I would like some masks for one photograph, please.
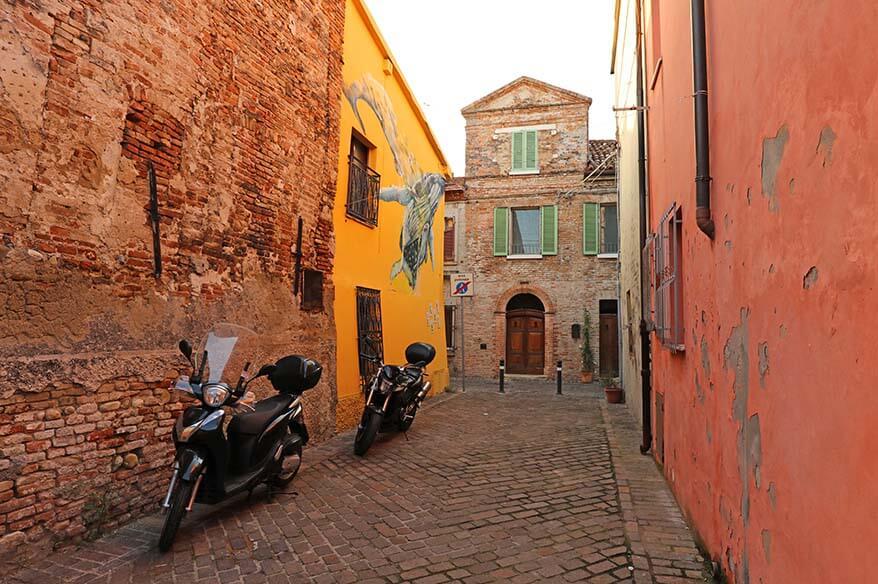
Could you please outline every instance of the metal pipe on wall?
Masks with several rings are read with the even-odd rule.
[[[696,163],[696,222],[700,230],[713,240],[715,232],[715,225],[712,218],[711,207],[710,145],[708,106],[708,89],[707,66],[706,31],[705,4],[704,0],[692,0],[692,29],[695,135]]]
[[[636,20],[637,56],[637,105],[638,161],[640,249],[643,250],[646,244],[648,226],[647,222],[646,145],[646,132],[643,61],[644,57],[641,0],[635,1]],[[647,323],[646,316],[649,308],[646,303],[649,280],[643,277],[644,272],[641,268],[641,317],[640,328],[641,350],[641,394],[642,416],[642,443],[640,447],[641,454],[645,454],[650,451],[652,443],[651,372],[651,346],[650,333]]]

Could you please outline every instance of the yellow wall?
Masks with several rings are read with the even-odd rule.
[[[406,181],[397,170],[388,133],[387,115],[383,125],[366,99],[356,103],[363,125],[356,117],[349,96],[357,88],[372,85],[380,97],[386,95],[396,122],[396,150],[413,154],[415,168],[424,174],[433,173],[450,176],[445,160],[391,54],[361,0],[347,0],[345,30],[343,75],[346,93],[342,95],[338,182],[334,218],[336,248],[334,260],[335,310],[337,341],[337,381],[338,393],[337,426],[340,431],[356,425],[362,410],[357,343],[356,286],[380,290],[385,361],[389,363],[403,364],[405,346],[416,341],[425,341],[436,347],[437,356],[428,369],[434,393],[444,391],[449,383],[444,331],[443,292],[443,235],[444,197],[440,198],[433,219],[433,257],[420,266],[414,290],[403,273],[391,280],[393,265],[401,258],[400,237],[406,207],[395,201],[379,201],[378,227],[368,227],[346,216],[350,139],[354,128],[375,146],[369,165],[381,175],[380,188],[405,187]]]

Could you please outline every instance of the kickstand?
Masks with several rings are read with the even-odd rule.
[[[404,436],[406,441],[409,441],[407,434],[407,431],[403,431]]]

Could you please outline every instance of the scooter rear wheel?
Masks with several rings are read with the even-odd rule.
[[[168,551],[172,546],[190,498],[194,487],[192,483],[180,480],[171,499],[170,506],[167,513],[159,540],[158,545],[160,551],[164,553]]]
[[[358,428],[354,444],[354,453],[358,456],[364,456],[374,441],[379,431],[382,420],[382,416],[370,408],[367,407],[363,414],[360,425]]]
[[[289,484],[296,476],[301,466],[302,454],[302,447],[300,442],[294,447],[292,452],[286,453],[287,445],[284,445],[284,453],[279,463],[280,469],[269,480],[270,484],[275,487],[283,487]],[[289,441],[293,437],[288,437]]]

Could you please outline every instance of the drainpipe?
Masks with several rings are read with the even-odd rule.
[[[707,64],[705,4],[704,0],[692,0],[692,29],[693,63],[695,117],[696,165],[696,221],[700,230],[713,240],[715,227],[711,212],[710,142],[709,133]]]
[[[638,157],[639,215],[639,230],[640,250],[645,248],[647,236],[647,198],[645,98],[644,93],[643,64],[644,57],[642,28],[641,1],[635,0],[637,52],[637,111]],[[642,415],[642,442],[640,449],[642,454],[649,453],[652,444],[651,415],[651,346],[650,333],[646,321],[649,280],[643,277],[642,254],[641,252],[641,315],[640,330],[641,352],[641,393]]]

